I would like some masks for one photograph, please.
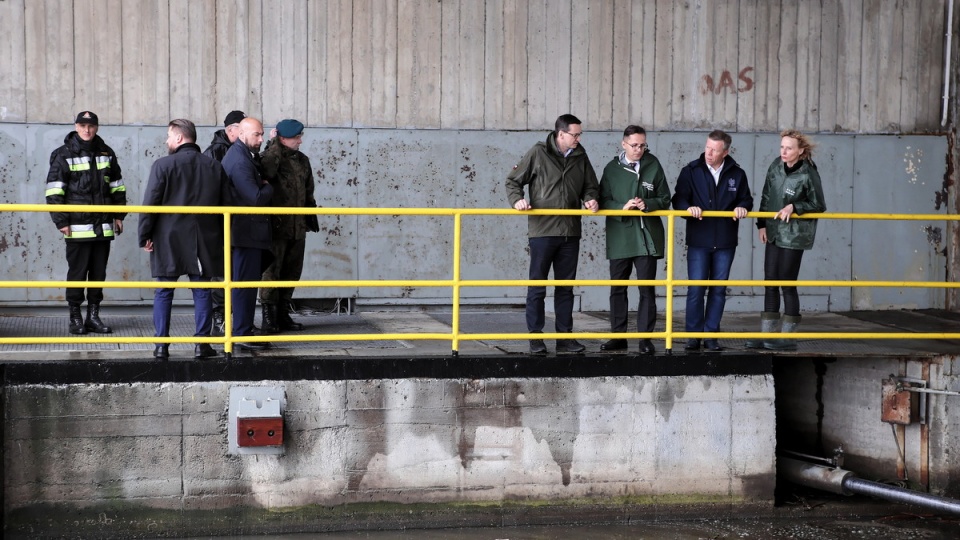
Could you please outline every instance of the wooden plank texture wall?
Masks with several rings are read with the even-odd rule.
[[[631,122],[656,130],[686,130],[718,127],[738,131],[771,131],[793,126],[807,131],[877,133],[939,131],[946,0],[306,0],[0,0],[4,34],[0,39],[0,122],[69,123],[78,110],[91,108],[110,124],[165,124],[171,117],[188,117],[203,125],[218,124],[225,113],[237,107],[272,122],[294,116],[313,126],[431,129],[548,129],[557,115],[569,111],[581,117],[589,130],[615,130]]]

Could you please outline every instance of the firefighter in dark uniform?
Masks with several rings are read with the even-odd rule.
[[[116,154],[98,135],[98,116],[91,111],[82,111],[76,116],[75,129],[65,137],[64,144],[51,154],[45,193],[47,204],[108,205],[126,205],[126,192]],[[66,239],[67,281],[104,281],[110,250],[110,242],[123,231],[124,212],[51,212],[52,221]],[[70,334],[111,333],[112,329],[100,320],[99,312],[104,293],[101,287],[77,288],[66,288],[66,299],[69,305],[70,321],[69,328]],[[85,299],[87,303],[86,320],[82,314],[81,307]]]

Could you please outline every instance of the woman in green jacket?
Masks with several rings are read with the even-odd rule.
[[[605,210],[636,211],[634,216],[607,216],[606,221],[606,252],[610,267],[610,279],[627,281],[635,268],[638,280],[653,280],[656,276],[657,261],[664,257],[664,228],[660,217],[643,215],[647,212],[669,209],[671,195],[662,166],[656,157],[647,151],[646,132],[641,126],[631,125],[625,129],[621,145],[624,150],[606,165],[600,183],[600,207]],[[626,286],[612,286],[610,290],[610,311],[611,333],[627,333],[628,294]],[[656,296],[654,286],[641,285],[637,314],[638,332],[654,332],[656,318]],[[600,345],[602,351],[620,351],[628,349],[627,339],[612,339]],[[639,347],[640,354],[655,354],[655,349],[650,339],[641,339]]]
[[[766,246],[764,265],[765,280],[797,280],[803,252],[813,247],[818,223],[816,219],[791,219],[791,214],[824,213],[826,208],[820,177],[812,157],[813,144],[807,136],[795,130],[781,131],[780,157],[771,164],[766,175],[759,212],[777,212],[775,218],[758,219],[759,239]],[[797,287],[766,286],[765,291],[764,310],[761,316],[761,332],[795,332],[801,320]],[[796,350],[796,340],[764,339],[747,341],[747,347],[777,350]],[[782,289],[784,312],[781,322],[780,307],[780,295]]]

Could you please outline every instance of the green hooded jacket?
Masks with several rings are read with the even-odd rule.
[[[288,148],[281,143],[277,137],[269,141],[261,157],[263,176],[275,187],[271,205],[275,207],[299,207],[316,208],[317,204],[314,195],[314,187],[313,174],[310,162],[306,155],[299,151]],[[272,215],[273,238],[292,239],[299,240],[305,238],[309,229],[306,215]]]
[[[637,216],[607,216],[606,221],[606,250],[608,259],[621,259],[642,256],[650,256],[658,259],[664,257],[664,227],[660,217],[642,215],[646,212],[669,209],[671,201],[671,193],[662,167],[658,159],[652,154],[648,152],[641,157],[639,172],[635,172],[626,162],[623,153],[609,162],[604,169],[600,183],[600,209],[605,210],[622,210],[628,200],[639,197],[644,201],[646,207],[644,211],[637,211]]]
[[[529,186],[529,200],[533,209],[582,209],[584,201],[598,200],[598,184],[596,174],[582,145],[577,145],[566,158],[561,155],[556,145],[556,132],[551,132],[545,140],[534,145],[508,175],[506,183],[508,203],[513,206],[524,197],[524,186]],[[556,236],[581,237],[581,216],[541,216],[531,215],[528,219],[528,234],[530,238]]]
[[[790,174],[786,174],[784,162],[778,157],[773,161],[768,169],[763,189],[759,211],[764,212],[777,212],[789,204],[793,204],[795,213],[801,215],[808,213],[821,213],[826,211],[825,200],[817,167],[811,160],[803,159],[800,168]],[[771,218],[758,219],[757,225],[758,229],[766,228],[767,242],[782,248],[809,250],[814,246],[818,220],[814,219],[792,219],[788,222]]]

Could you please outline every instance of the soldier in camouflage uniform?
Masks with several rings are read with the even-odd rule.
[[[265,151],[261,155],[262,174],[274,187],[272,207],[300,207],[315,208],[314,183],[310,161],[299,149],[302,142],[303,124],[297,120],[285,119],[277,124],[276,137],[269,141]],[[272,220],[273,225],[272,264],[263,272],[262,281],[295,281],[300,279],[304,258],[306,231],[319,232],[316,215],[273,215]],[[294,288],[261,288],[260,295],[262,314],[261,333],[266,334],[302,329],[303,325],[292,320],[289,312]]]

